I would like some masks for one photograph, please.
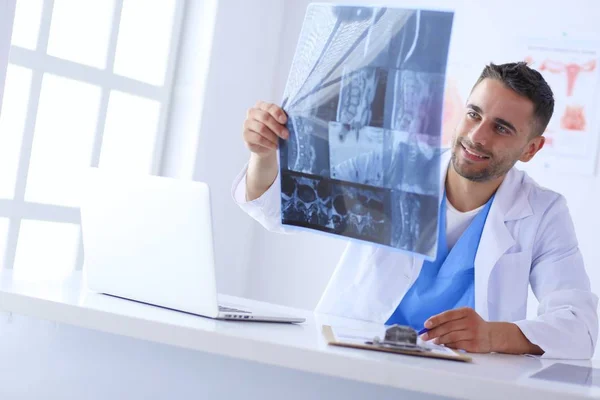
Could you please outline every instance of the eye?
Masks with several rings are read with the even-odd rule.
[[[470,118],[475,119],[479,118],[478,117],[478,114],[473,111],[468,111],[467,114]]]
[[[499,133],[503,135],[507,135],[511,133],[508,129],[501,125],[497,125],[497,129]]]

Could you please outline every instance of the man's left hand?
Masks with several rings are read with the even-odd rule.
[[[430,318],[424,324],[429,331],[421,336],[422,340],[433,340],[437,344],[443,344],[448,347],[456,349],[460,349],[476,353],[488,353],[492,351],[492,324],[482,319],[472,308],[465,307],[444,312]]]

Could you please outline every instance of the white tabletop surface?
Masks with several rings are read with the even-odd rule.
[[[222,296],[226,302],[270,308],[276,312],[283,312],[306,317],[308,321],[299,325],[247,322],[219,321],[87,291],[82,273],[75,273],[63,280],[48,281],[20,279],[9,270],[0,271],[0,310],[165,344],[257,362],[364,382],[453,397],[480,399],[526,398],[531,399],[600,398],[600,388],[558,383],[528,378],[534,373],[561,360],[548,360],[525,356],[491,355],[473,355],[473,364],[327,346],[321,334],[321,327],[324,322],[335,326],[358,328],[370,326],[362,322],[315,315],[311,312]],[[570,364],[600,368],[598,361],[578,361]]]

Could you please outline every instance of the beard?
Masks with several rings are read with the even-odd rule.
[[[458,174],[464,178],[474,182],[486,182],[503,176],[516,164],[522,151],[522,149],[514,154],[509,154],[505,156],[498,156],[489,151],[484,149],[481,145],[472,143],[467,139],[463,137],[456,137],[453,143],[451,160],[453,167]],[[463,151],[463,146],[468,149],[472,149],[478,153],[490,157],[486,160],[487,164],[485,167],[477,166],[478,163],[474,163],[464,159],[462,155],[458,155]]]

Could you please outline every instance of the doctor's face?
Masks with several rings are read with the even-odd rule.
[[[460,121],[454,133],[452,151],[452,164],[457,173],[467,179],[478,182],[483,182],[504,176],[514,165],[518,160],[528,162],[543,145],[545,139],[541,136],[533,137],[534,122],[533,113],[534,106],[532,101],[516,93],[498,80],[487,78],[480,82],[473,90],[468,100]]]

